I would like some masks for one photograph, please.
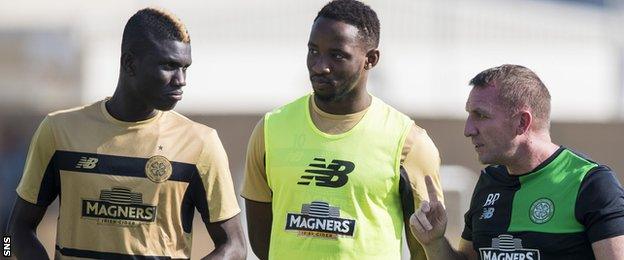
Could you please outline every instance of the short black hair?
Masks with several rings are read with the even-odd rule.
[[[147,42],[158,40],[171,40],[180,41],[186,43],[190,43],[190,38],[187,30],[184,24],[175,16],[166,10],[153,8],[145,8],[140,10],[131,17],[126,24],[123,32],[122,41],[122,52],[131,51],[135,53],[140,53]]]
[[[498,98],[507,111],[510,116],[524,107],[528,107],[533,114],[536,122],[534,125],[541,129],[548,129],[550,124],[551,97],[547,88],[535,72],[523,66],[511,64],[505,64],[500,66],[487,69],[481,72],[470,80],[469,84],[474,87],[479,88],[495,87],[499,89],[499,93]]]
[[[380,23],[376,13],[367,5],[361,2],[354,0],[334,0],[325,5],[318,13],[314,21],[321,17],[344,22],[357,27],[368,46],[368,47],[377,48],[379,44],[380,32]]]

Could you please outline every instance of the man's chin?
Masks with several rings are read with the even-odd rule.
[[[486,165],[502,165],[505,163],[499,159],[501,158],[496,157],[492,157],[478,156],[478,159],[481,164]]]
[[[478,160],[481,164],[485,165],[489,165],[493,164],[491,158],[487,158],[486,156],[478,155]]]
[[[314,95],[317,99],[321,101],[326,102],[334,101],[336,96],[332,93],[323,93],[319,91],[314,91]]]
[[[162,111],[168,111],[174,109],[177,104],[177,102],[173,102],[175,103],[157,104],[159,105],[155,106],[155,109]]]

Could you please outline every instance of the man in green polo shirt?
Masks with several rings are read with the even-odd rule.
[[[429,259],[605,259],[624,259],[624,192],[611,169],[565,147],[554,144],[549,135],[550,93],[535,73],[524,67],[516,65],[504,65],[481,72],[469,82],[473,87],[466,104],[468,115],[465,128],[465,137],[470,137],[481,162],[490,165],[483,170],[474,191],[469,211],[465,214],[465,226],[458,250],[451,249],[447,240],[443,237],[446,225],[446,214],[443,206],[437,201],[434,185],[429,185],[431,202],[424,202],[410,220],[413,233],[424,246]]]

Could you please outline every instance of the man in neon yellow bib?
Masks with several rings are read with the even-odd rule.
[[[249,236],[254,253],[261,259],[400,259],[402,235],[407,218],[427,195],[423,176],[431,176],[437,188],[441,191],[438,175],[440,159],[436,147],[423,129],[415,125],[411,119],[369,94],[366,89],[368,73],[379,62],[379,23],[376,13],[369,7],[355,0],[338,0],[329,3],[320,11],[313,24],[308,44],[307,64],[314,93],[300,98],[291,103],[267,113],[255,128],[249,143],[242,196],[246,199],[246,207]],[[413,259],[425,259],[422,249],[408,232],[408,242]]]

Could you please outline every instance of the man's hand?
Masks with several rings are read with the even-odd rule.
[[[7,230],[9,235],[12,236],[15,247],[14,253],[17,259],[48,259],[48,255],[44,247],[38,239],[36,233],[37,228],[46,212],[47,207],[33,204],[25,200],[18,196],[14,204]]]
[[[430,177],[426,175],[425,180],[429,198],[429,201],[422,201],[420,206],[410,218],[410,228],[416,239],[424,246],[443,238],[446,229],[447,221],[447,217],[445,209],[442,203],[438,199],[434,185]]]

